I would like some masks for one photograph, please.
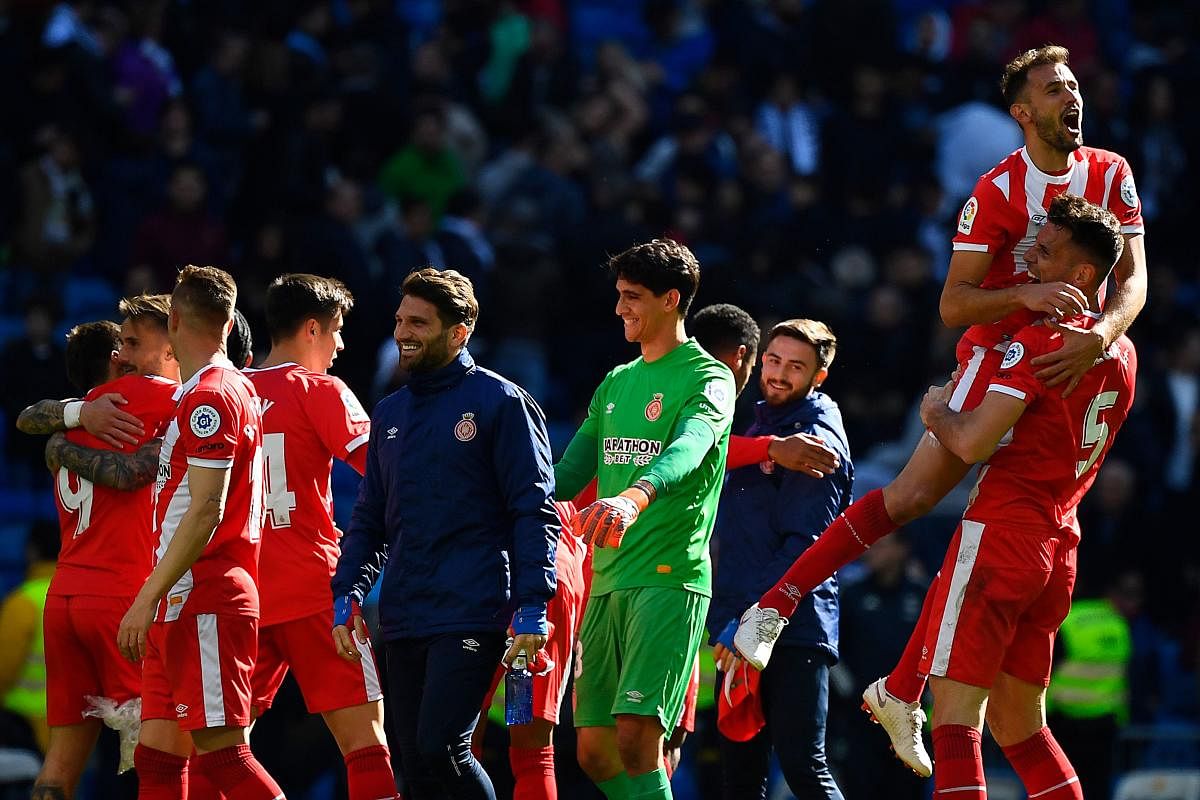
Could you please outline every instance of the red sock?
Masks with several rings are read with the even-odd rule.
[[[981,750],[981,732],[969,726],[955,725],[943,725],[934,728],[932,736],[934,747],[934,761],[935,797],[956,800],[986,800],[986,790]]]
[[[558,800],[554,761],[554,749],[552,745],[536,749],[526,749],[511,747],[509,751],[509,758],[515,781],[513,800]]]
[[[1083,800],[1084,795],[1075,770],[1048,727],[1043,727],[1040,731],[1024,741],[1002,749],[1004,754],[1020,778],[1030,798],[1038,800]]]
[[[386,745],[374,745],[350,752],[344,758],[347,772],[349,800],[396,800],[400,797],[396,790],[395,780],[390,760],[390,752]]]
[[[183,757],[138,744],[135,749],[134,760],[139,786],[139,800],[185,800],[188,795],[188,759]]]
[[[759,601],[760,608],[774,608],[783,616],[790,617],[795,611],[801,598],[827,579],[839,569],[859,557],[876,541],[896,529],[896,525],[887,514],[881,490],[874,490],[847,508],[792,565],[775,586],[766,592]]]
[[[933,603],[933,599],[939,578],[935,576],[926,594],[919,617],[898,662],[886,680],[885,687],[889,693],[907,703],[918,702],[925,688],[926,680],[920,673],[920,662],[926,639],[926,631]]]
[[[224,795],[211,781],[207,775],[196,769],[194,761],[190,761],[188,772],[189,785],[188,789],[187,800],[226,800]]]
[[[253,755],[248,745],[242,744],[199,755],[195,758],[197,770],[205,773],[211,782],[221,790],[229,800],[281,800],[284,796],[282,790]]]

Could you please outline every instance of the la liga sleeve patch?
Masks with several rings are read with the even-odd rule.
[[[968,199],[961,212],[958,225],[958,232],[965,235],[971,234],[979,208],[979,204],[975,196],[973,196]]]
[[[1012,342],[1006,352],[1000,366],[1001,371],[1010,369],[1021,361],[1025,354],[1025,349],[1023,344],[1019,342]]]

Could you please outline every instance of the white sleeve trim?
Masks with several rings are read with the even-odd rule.
[[[216,469],[224,469],[232,467],[234,458],[224,459],[207,459],[192,457],[187,457],[187,463],[191,466]]]
[[[1027,399],[1027,394],[1020,390],[1010,387],[993,383],[988,386],[988,392],[995,392],[1007,395],[1023,401]]]
[[[989,246],[985,244],[980,244],[960,242],[952,242],[952,249],[955,251],[989,252]]]
[[[345,448],[346,453],[349,454],[365,443],[369,440],[369,433],[364,433],[348,442]]]
[[[1120,227],[1121,234],[1144,234],[1145,230],[1144,225],[1124,225]]]

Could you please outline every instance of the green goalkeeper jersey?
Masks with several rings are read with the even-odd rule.
[[[726,453],[736,392],[731,371],[691,339],[649,364],[641,358],[610,371],[593,395],[587,417],[554,470],[559,498],[573,498],[595,475],[599,497],[615,496],[643,477],[655,486],[659,495],[624,535],[620,548],[596,548],[591,593],[599,596],[619,589],[656,586],[682,588],[711,597],[711,565],[708,549],[724,475]]]

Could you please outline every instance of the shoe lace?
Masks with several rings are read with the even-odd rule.
[[[781,631],[790,621],[789,619],[775,614],[764,614],[762,618],[758,621],[757,630],[760,639],[772,640],[780,635]]]
[[[919,740],[926,721],[926,715],[923,709],[918,707],[909,715],[914,739]]]

